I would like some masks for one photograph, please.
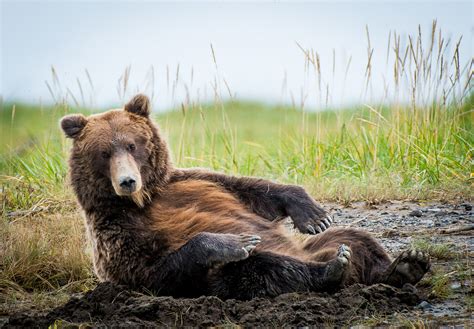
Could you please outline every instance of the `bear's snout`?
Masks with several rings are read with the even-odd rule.
[[[116,193],[121,196],[129,196],[138,191],[142,188],[142,184],[140,172],[136,162],[130,154],[124,152],[116,155],[112,157],[110,167],[111,165],[111,178],[112,184]]]
[[[134,192],[136,188],[136,181],[134,178],[127,176],[123,177],[120,177],[119,180],[119,184],[122,189],[125,189],[130,191],[130,193]]]

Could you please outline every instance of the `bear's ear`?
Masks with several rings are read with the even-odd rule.
[[[60,122],[62,128],[67,137],[75,139],[80,133],[87,123],[87,119],[84,115],[80,114],[71,114],[73,115],[68,115],[62,118]]]
[[[148,117],[150,113],[151,109],[150,101],[148,97],[146,95],[142,94],[138,94],[129,101],[124,107],[125,111],[139,115],[144,117]]]

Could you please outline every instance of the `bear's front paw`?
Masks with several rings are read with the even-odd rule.
[[[201,235],[200,247],[203,248],[204,253],[205,263],[210,266],[218,264],[222,264],[239,261],[248,258],[251,253],[261,241],[261,237],[257,235],[239,234],[241,235],[229,234],[203,233]]]
[[[326,211],[316,204],[316,203],[306,192],[303,188],[293,186],[288,192],[285,198],[284,197],[286,214],[292,218],[294,225],[301,233],[310,234],[314,234],[321,233],[330,227],[333,222],[332,217],[328,215]]]

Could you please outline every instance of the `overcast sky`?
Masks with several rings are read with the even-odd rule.
[[[300,103],[303,98],[309,106],[321,106],[322,96],[317,89],[314,74],[305,74],[305,62],[303,53],[296,43],[305,48],[312,48],[320,54],[323,86],[330,93],[329,106],[368,101],[361,96],[367,59],[367,40],[365,26],[369,26],[371,45],[374,49],[371,99],[380,99],[383,93],[383,79],[391,76],[392,69],[386,65],[386,52],[389,32],[395,30],[406,40],[408,34],[416,35],[419,23],[427,39],[430,33],[432,21],[436,19],[445,36],[457,40],[462,34],[461,63],[465,63],[472,58],[473,24],[473,6],[471,1],[375,2],[257,3],[186,3],[96,2],[1,1],[1,95],[7,100],[49,103],[54,101],[48,86],[56,98],[67,95],[70,102],[103,107],[120,104],[138,90],[153,95],[155,106],[162,109],[185,102],[188,94],[192,100],[213,100],[215,80],[222,97],[234,96],[241,99],[258,100],[271,103]],[[125,95],[117,90],[120,78],[128,66],[130,69],[129,84]],[[348,59],[352,57],[347,79],[344,79]],[[211,43],[215,53],[217,69],[213,61]],[[58,82],[52,77],[52,66],[57,74]],[[335,73],[333,74],[333,54],[335,54]],[[85,68],[89,72],[92,84],[88,80]]]

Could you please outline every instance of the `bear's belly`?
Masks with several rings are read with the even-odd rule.
[[[154,200],[149,216],[153,219],[152,229],[166,238],[172,250],[176,250],[197,234],[203,232],[241,234],[257,234],[263,238],[256,250],[271,250],[280,254],[297,255],[302,250],[282,224],[278,222],[272,222],[259,216],[251,211],[230,193],[212,183],[204,181],[183,181],[171,185],[167,192],[158,199]]]

